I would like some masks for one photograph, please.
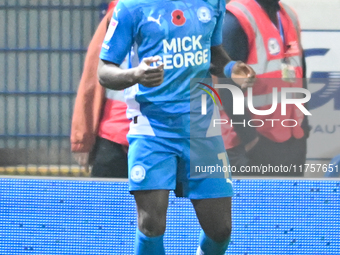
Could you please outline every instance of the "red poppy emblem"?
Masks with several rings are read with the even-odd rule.
[[[186,17],[185,19],[183,11],[179,10],[176,10],[172,12],[172,23],[177,26],[183,26],[186,21]]]

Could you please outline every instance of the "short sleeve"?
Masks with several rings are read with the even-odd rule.
[[[219,0],[219,15],[217,19],[216,25],[212,35],[211,44],[211,46],[215,46],[223,44],[222,43],[222,31],[223,21],[225,13],[225,0]]]
[[[120,65],[124,60],[126,56],[129,52],[134,42],[134,20],[130,12],[126,6],[120,0],[115,8],[103,43],[100,55],[100,59],[104,60]]]

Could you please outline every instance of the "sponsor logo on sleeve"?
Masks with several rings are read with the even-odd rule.
[[[118,25],[118,21],[113,18],[112,18],[109,25],[106,35],[104,39],[104,41],[109,41],[112,37]]]

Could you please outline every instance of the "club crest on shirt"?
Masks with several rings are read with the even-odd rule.
[[[278,39],[272,38],[271,37],[268,41],[268,48],[269,52],[271,55],[275,55],[279,54],[281,49],[280,50],[280,46],[277,40]]]
[[[206,7],[200,7],[197,11],[197,16],[198,18],[201,22],[206,23],[210,21],[211,19],[211,14],[210,10]]]

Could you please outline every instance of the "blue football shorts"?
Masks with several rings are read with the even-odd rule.
[[[206,138],[168,138],[152,136],[136,135],[128,135],[129,147],[128,157],[129,177],[129,188],[130,192],[141,190],[158,190],[162,189],[175,191],[176,196],[185,197],[192,199],[201,199],[225,197],[231,197],[233,193],[230,168],[228,159],[221,136],[210,137]]]

